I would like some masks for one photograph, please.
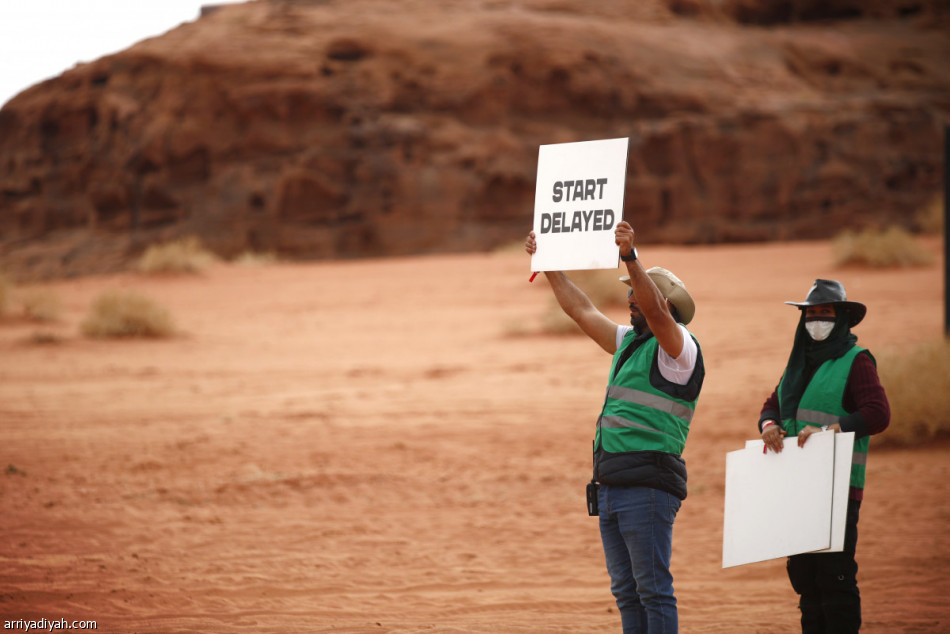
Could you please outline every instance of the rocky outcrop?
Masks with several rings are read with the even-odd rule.
[[[936,2],[756,2],[752,0],[582,3],[563,0],[259,1],[207,10],[201,18],[115,55],[85,64],[21,93],[0,110],[0,259],[21,279],[117,270],[152,242],[192,234],[223,256],[260,249],[298,258],[332,258],[479,250],[520,239],[531,225],[538,145],[599,138],[630,137],[625,212],[644,241],[685,243],[826,237],[843,227],[906,221],[940,187],[943,127],[950,119],[950,45],[947,19]]]

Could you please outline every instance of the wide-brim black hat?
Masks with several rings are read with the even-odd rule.
[[[835,280],[816,279],[808,293],[804,302],[794,302],[788,301],[784,303],[802,308],[826,304],[832,304],[845,308],[849,317],[849,326],[853,327],[862,321],[868,311],[864,304],[848,300],[844,286],[839,282]]]

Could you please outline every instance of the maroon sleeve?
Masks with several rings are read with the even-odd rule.
[[[859,438],[880,433],[888,427],[890,418],[890,408],[884,389],[880,382],[876,367],[870,355],[861,353],[855,359],[846,386],[842,405],[849,414],[841,419],[840,427],[842,432],[855,432],[855,437]]]
[[[781,426],[779,399],[778,401],[777,387],[766,400],[761,410],[758,425],[760,433],[762,430],[762,423],[766,420],[774,420]]]

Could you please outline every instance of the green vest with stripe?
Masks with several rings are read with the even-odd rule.
[[[643,451],[652,451],[678,455],[683,452],[698,397],[688,400],[674,397],[651,384],[651,370],[656,360],[659,344],[655,337],[651,337],[636,348],[618,371],[617,366],[628,347],[635,345],[635,337],[632,330],[624,339],[613,358],[605,403],[597,425],[594,447],[613,454]],[[702,354],[697,348],[697,358]]]
[[[839,358],[826,361],[818,368],[802,395],[794,418],[784,418],[786,412],[781,413],[783,417],[782,426],[790,436],[798,434],[805,426],[820,426],[838,424],[843,416],[850,414],[842,406],[845,388],[854,360],[858,354],[867,350],[854,345],[846,354]],[[869,443],[869,436],[854,440],[854,446],[850,479],[850,486],[862,490],[865,484],[866,466]],[[782,383],[779,387],[779,403],[782,397]]]

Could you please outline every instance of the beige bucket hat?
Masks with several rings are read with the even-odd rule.
[[[669,300],[676,309],[683,324],[690,324],[695,314],[695,302],[687,290],[684,283],[670,271],[661,267],[652,267],[646,271],[665,299]],[[621,276],[620,281],[632,287],[629,276]]]

